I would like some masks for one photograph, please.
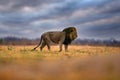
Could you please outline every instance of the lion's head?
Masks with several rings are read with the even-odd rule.
[[[66,33],[66,35],[65,39],[64,44],[70,44],[76,37],[77,39],[77,31],[75,27],[70,27],[66,28],[62,31]]]

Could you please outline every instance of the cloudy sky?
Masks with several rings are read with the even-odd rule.
[[[98,39],[107,39],[114,38],[120,40],[120,0],[0,0],[0,37],[12,36],[19,37],[26,37],[31,39],[38,38],[39,38],[42,33],[48,31],[61,30],[66,27],[73,26],[74,26],[77,28],[78,32],[78,37],[84,39],[84,38],[88,38],[93,39],[91,38]]]

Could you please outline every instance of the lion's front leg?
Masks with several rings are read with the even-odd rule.
[[[68,44],[65,44],[64,47],[65,47],[65,51],[68,52]]]

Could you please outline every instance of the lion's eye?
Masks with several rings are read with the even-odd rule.
[[[70,31],[73,32],[73,30]]]

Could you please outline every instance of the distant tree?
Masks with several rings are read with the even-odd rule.
[[[0,44],[4,43],[3,42],[3,39],[0,39]]]

